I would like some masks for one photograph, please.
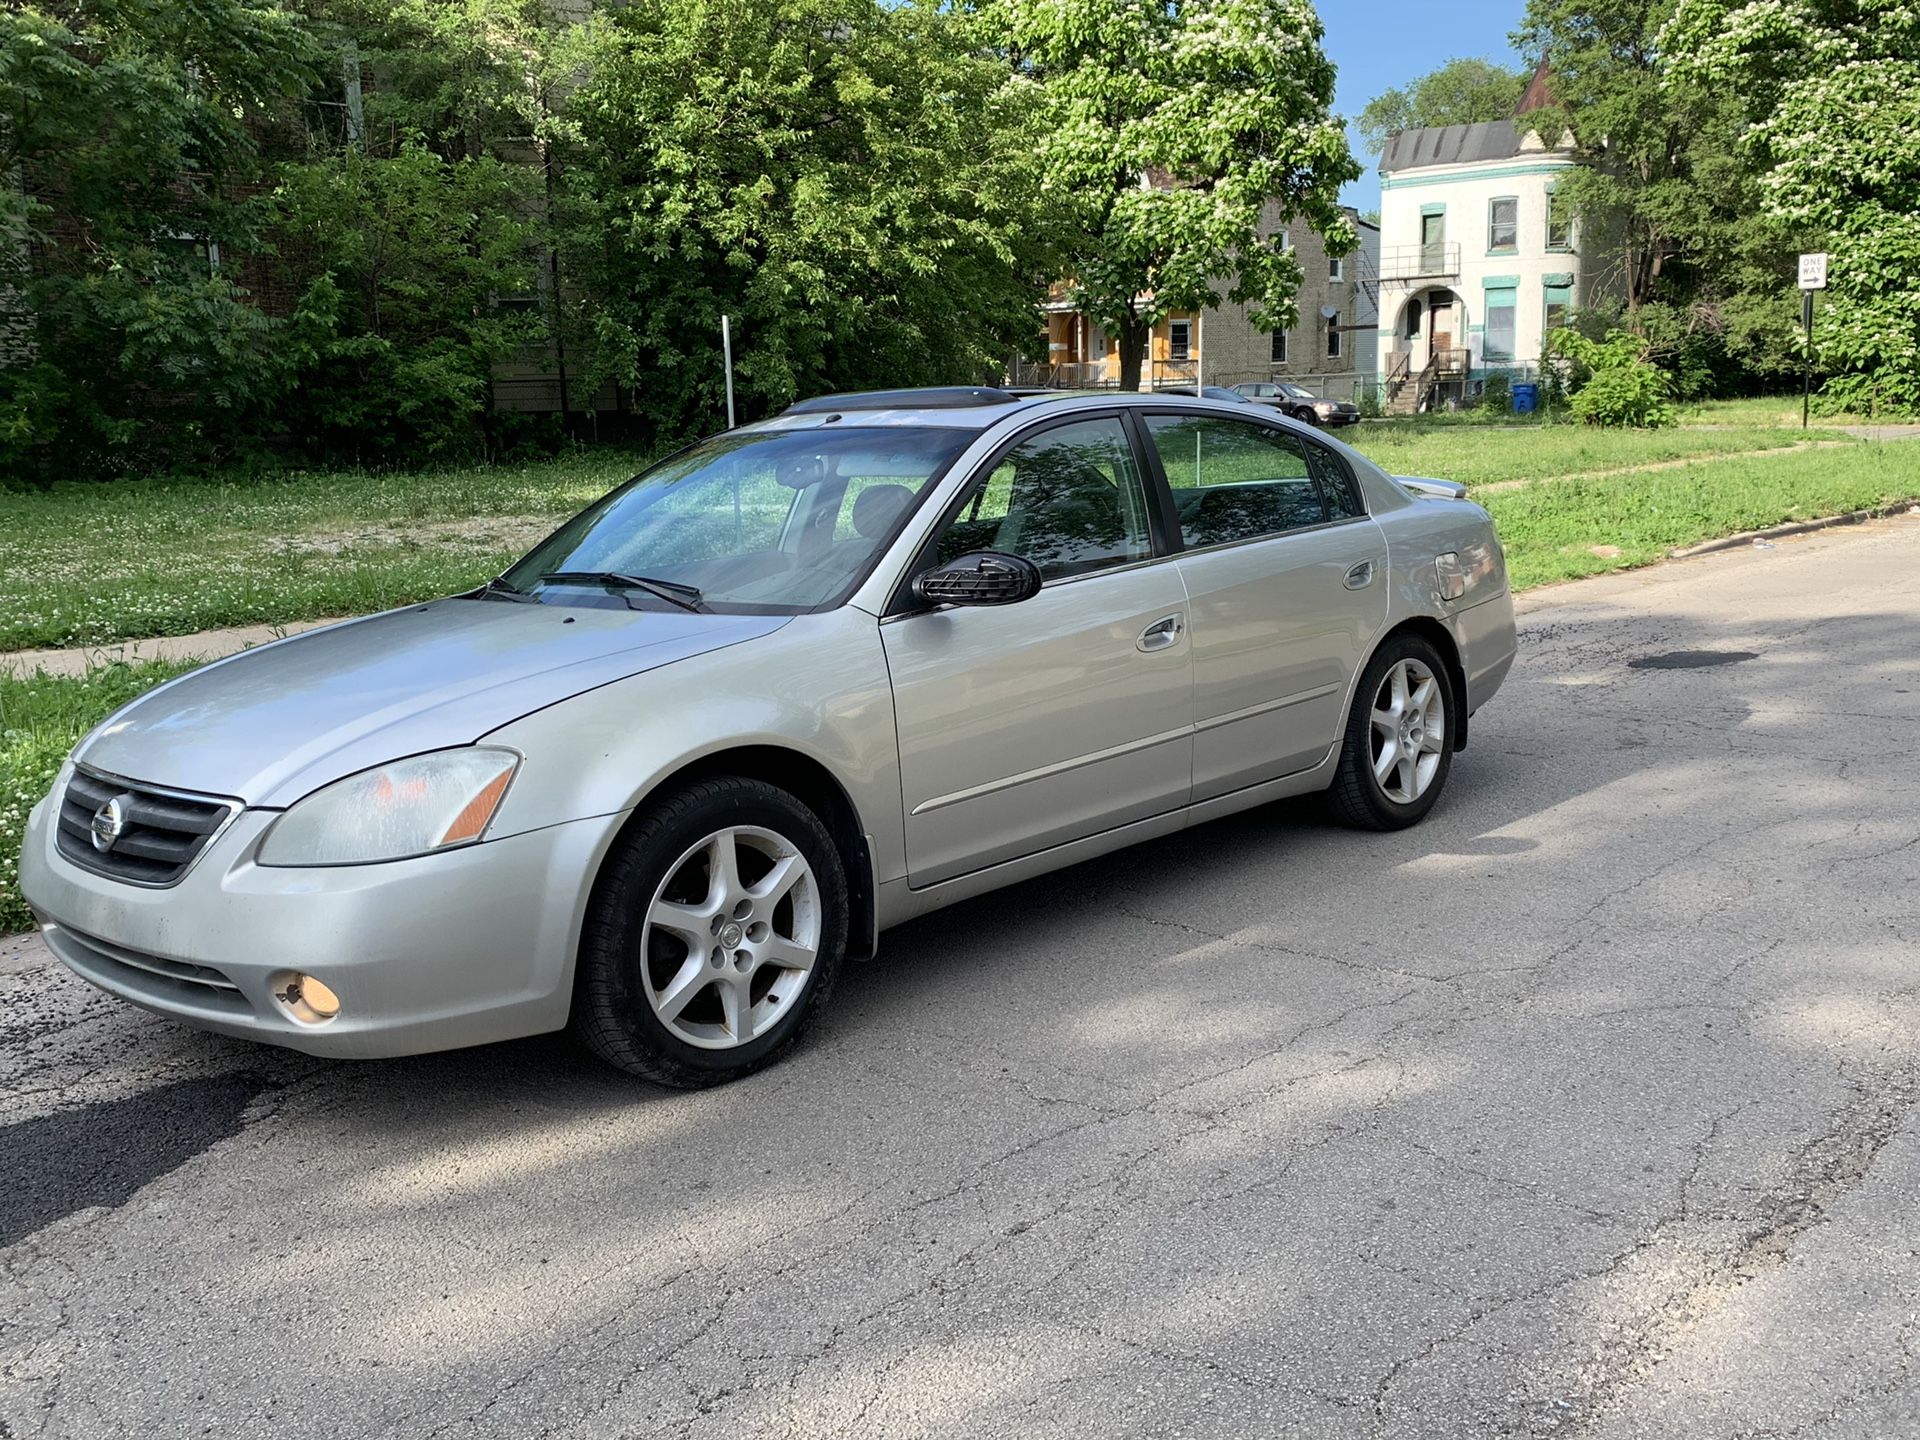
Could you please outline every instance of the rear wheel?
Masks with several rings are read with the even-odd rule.
[[[662,1084],[695,1088],[738,1078],[771,1062],[793,1044],[810,1018],[826,1002],[845,951],[848,906],[845,873],[835,846],[817,817],[794,797],[760,781],[728,776],[690,784],[668,796],[617,844],[595,887],[581,948],[573,1025],[590,1049],[613,1065]]]
[[[1373,657],[1357,690],[1346,731],[1340,765],[1326,798],[1335,818],[1353,827],[1381,830],[1398,829],[1417,823],[1436,804],[1450,771],[1453,735],[1450,685],[1445,664],[1433,645],[1414,634],[1390,638]]]

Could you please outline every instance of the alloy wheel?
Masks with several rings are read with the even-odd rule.
[[[791,842],[764,827],[738,826],[717,831],[689,848],[669,869],[649,904],[641,940],[644,989],[656,1017],[676,1038],[706,1049],[731,1049],[748,1043],[782,1020],[803,994],[820,951],[823,918],[819,883],[809,862]]]
[[[1447,742],[1447,717],[1444,685],[1428,666],[1413,657],[1397,661],[1387,672],[1373,700],[1371,732],[1371,760],[1374,777],[1385,797],[1399,804],[1411,804],[1426,792],[1438,772]]]

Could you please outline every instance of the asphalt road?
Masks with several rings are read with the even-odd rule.
[[[1525,604],[1523,660],[1455,766],[1449,797],[1422,828],[1386,838],[1325,829],[1302,805],[1249,815],[1019,888],[894,933],[880,961],[854,969],[810,1045],[776,1071],[715,1094],[668,1095],[633,1086],[550,1040],[391,1064],[326,1064],[192,1034],[95,996],[23,941],[0,955],[0,1436],[1261,1436],[1886,1437],[1920,1435],[1920,891],[1920,520],[1905,519],[1538,593]],[[1657,669],[1635,662],[1702,650],[1723,663]]]

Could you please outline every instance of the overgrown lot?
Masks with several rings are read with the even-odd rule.
[[[364,613],[465,588],[494,573],[565,517],[641,467],[640,456],[601,450],[586,456],[521,467],[480,467],[419,472],[310,474],[242,483],[189,479],[73,483],[42,492],[0,494],[0,650],[92,644],[256,622],[277,622]]]
[[[1507,482],[1557,478],[1698,458],[1795,447],[1809,439],[1797,429],[1751,425],[1709,429],[1680,428],[1656,431],[1606,430],[1571,424],[1537,424],[1507,427],[1455,425],[1442,420],[1361,426],[1341,432],[1341,437],[1391,473],[1448,479],[1473,487]],[[1852,443],[1843,433],[1817,432],[1809,438],[1825,442]]]
[[[1754,457],[1731,458],[1636,474],[1547,482],[1482,496],[1507,549],[1513,585],[1518,589],[1653,562],[1675,548],[1788,521],[1850,512],[1920,497],[1920,442],[1902,442]]]

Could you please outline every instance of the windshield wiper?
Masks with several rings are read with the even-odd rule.
[[[501,577],[492,577],[475,591],[468,593],[475,598],[495,598],[522,603],[538,603],[537,597],[519,589]]]
[[[620,588],[641,590],[687,611],[702,614],[705,610],[699,588],[677,582],[610,571],[559,571],[540,576],[540,583],[554,582],[599,584]]]

